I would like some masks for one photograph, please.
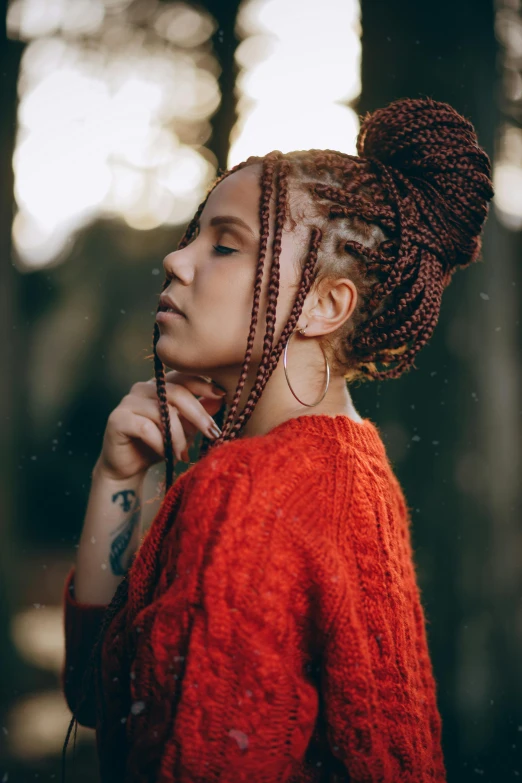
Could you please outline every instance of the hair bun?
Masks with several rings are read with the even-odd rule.
[[[491,164],[488,155],[479,147],[476,133],[472,124],[447,103],[439,102],[428,97],[416,99],[407,98],[396,100],[385,107],[364,115],[357,140],[357,151],[360,157],[375,159],[386,166],[399,171],[414,182],[433,209],[433,218],[439,217],[446,226],[448,237],[444,248],[451,265],[465,265],[478,257],[481,243],[479,237],[488,213],[488,202],[494,195],[491,179]]]
[[[366,114],[362,122],[357,141],[357,151],[360,156],[376,158],[386,165],[401,169],[403,172],[422,169],[427,158],[433,163],[440,154],[444,159],[451,148],[464,145],[472,149],[478,147],[476,134],[472,124],[448,104],[435,101],[430,98],[415,99],[405,98],[394,101],[385,107]]]

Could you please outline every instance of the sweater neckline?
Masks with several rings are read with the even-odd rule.
[[[307,433],[320,439],[330,440],[334,438],[346,445],[351,446],[358,450],[377,453],[382,455],[386,450],[379,430],[376,424],[369,418],[363,418],[361,422],[356,421],[344,414],[339,414],[332,416],[325,414],[303,414],[290,418],[277,425],[262,437],[292,434],[298,436]]]

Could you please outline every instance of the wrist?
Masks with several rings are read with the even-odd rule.
[[[143,483],[147,471],[140,472],[130,477],[122,477],[115,475],[101,462],[99,457],[94,466],[92,473],[92,480],[97,482],[101,481],[116,486],[128,485],[131,484],[139,486]]]

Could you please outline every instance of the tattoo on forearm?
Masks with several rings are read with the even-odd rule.
[[[129,489],[118,492],[112,495],[112,500],[115,504],[121,495],[121,504],[122,510],[126,513],[130,511],[130,517],[125,519],[119,527],[114,532],[115,537],[111,545],[109,560],[113,575],[124,576],[130,566],[130,562],[124,565],[122,559],[128,547],[135,529],[139,522],[141,510],[139,507],[139,498],[137,498],[134,491]]]

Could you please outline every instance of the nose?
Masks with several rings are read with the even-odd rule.
[[[193,274],[193,265],[191,262],[191,254],[189,251],[189,246],[172,252],[166,255],[163,261],[163,266],[166,276],[169,280],[174,278],[178,279],[185,284],[190,284]]]

